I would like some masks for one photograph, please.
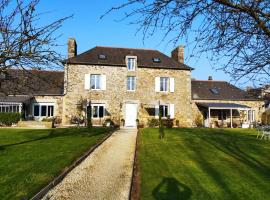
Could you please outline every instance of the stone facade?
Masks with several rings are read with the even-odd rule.
[[[63,99],[63,111],[62,118],[64,124],[69,124],[72,116],[81,114],[86,115],[78,110],[78,105],[81,99],[87,100],[91,100],[92,103],[104,103],[106,108],[107,114],[105,118],[94,122],[101,125],[106,117],[112,119],[115,123],[120,124],[120,120],[125,118],[125,103],[130,102],[138,104],[138,118],[142,124],[147,125],[147,120],[156,117],[149,113],[149,108],[153,109],[156,104],[157,106],[159,101],[162,104],[174,104],[174,121],[179,120],[180,126],[187,127],[191,126],[193,123],[191,108],[192,108],[191,95],[191,83],[190,70],[162,69],[145,68],[139,67],[134,71],[128,71],[127,67],[119,66],[106,66],[70,64],[66,66],[65,73],[65,95]],[[91,90],[85,90],[85,74],[99,74],[106,75],[106,90],[93,91]],[[155,77],[167,77],[174,78],[174,92],[155,92]],[[127,91],[126,86],[126,82],[127,76],[136,76],[136,91]]]

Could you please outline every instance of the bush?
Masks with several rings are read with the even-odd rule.
[[[52,122],[53,120],[53,118],[44,118],[43,117],[42,122]]]
[[[158,119],[153,119],[155,118],[151,119],[148,119],[147,125],[149,126],[147,127],[155,127],[159,126],[159,122]]]
[[[173,126],[173,120],[172,118],[171,120],[169,115],[166,119],[162,119],[163,125],[168,128],[172,128]]]
[[[18,123],[21,117],[21,114],[19,113],[0,113],[0,124],[7,126],[12,126],[10,125]]]
[[[105,120],[103,124],[104,127],[114,127],[115,125],[115,123],[109,118]]]

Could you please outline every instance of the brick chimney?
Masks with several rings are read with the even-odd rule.
[[[77,56],[77,47],[76,40],[73,38],[69,38],[68,41],[68,58],[71,58]]]
[[[213,79],[212,75],[211,77],[210,75],[208,78],[209,81],[212,81]]]
[[[178,62],[183,64],[184,62],[184,47],[185,46],[181,45],[179,46],[172,51],[171,54],[172,59],[173,59]]]

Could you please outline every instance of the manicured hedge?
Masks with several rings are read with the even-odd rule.
[[[10,126],[14,123],[18,123],[19,119],[20,121],[21,115],[20,113],[0,113],[0,125]]]

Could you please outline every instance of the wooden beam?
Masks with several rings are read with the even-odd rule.
[[[212,109],[208,108],[208,126],[210,129],[211,119],[211,110]]]
[[[233,128],[232,115],[232,109],[230,109],[230,113],[231,121],[231,128]]]

